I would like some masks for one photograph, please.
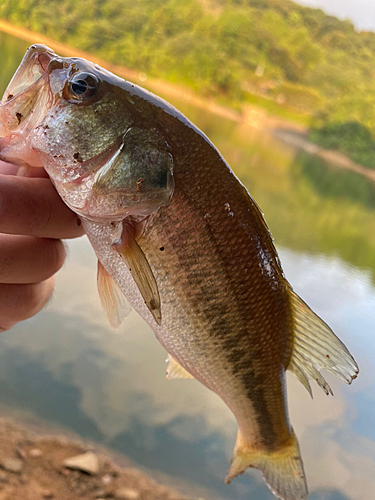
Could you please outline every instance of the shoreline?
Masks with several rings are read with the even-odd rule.
[[[215,103],[206,99],[201,98],[193,93],[193,91],[185,87],[160,80],[146,77],[145,79],[142,72],[111,63],[95,55],[70,46],[54,40],[46,36],[12,24],[0,18],[0,31],[14,36],[30,43],[41,43],[68,57],[78,57],[89,60],[113,73],[138,85],[146,87],[153,92],[159,92],[170,97],[183,102],[187,102],[221,116],[238,122],[242,122],[242,118],[241,114],[227,107]]]
[[[275,129],[272,134],[276,138],[280,139],[296,148],[301,149],[312,155],[318,156],[326,161],[333,166],[352,171],[369,179],[370,181],[375,182],[375,169],[368,168],[354,162],[347,156],[339,151],[326,149],[310,141],[305,134],[299,134],[292,130],[284,129]]]
[[[163,486],[149,475],[138,468],[122,457],[120,461],[116,459],[116,455],[103,447],[69,435],[44,427],[40,422],[36,429],[32,424],[24,422],[20,425],[14,418],[0,417],[0,500],[18,499],[27,500],[102,500],[109,498],[115,500],[188,500],[188,498],[180,494],[170,486]]]
[[[297,148],[318,156],[334,166],[349,170],[366,177],[371,181],[375,182],[375,170],[368,168],[356,163],[344,154],[338,151],[325,149],[310,141],[307,136],[308,128],[286,119],[270,115],[261,107],[246,105],[242,114],[230,108],[218,104],[212,100],[201,98],[188,88],[157,79],[148,78],[144,73],[105,61],[104,59],[62,43],[40,34],[12,24],[0,18],[0,31],[17,37],[31,43],[41,43],[51,47],[55,51],[67,56],[74,56],[90,60],[125,79],[144,87],[156,94],[160,94],[180,102],[187,103],[221,117],[240,123],[245,123]]]

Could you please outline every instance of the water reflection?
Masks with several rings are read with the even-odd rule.
[[[0,401],[12,408],[27,409],[39,417],[59,424],[112,447],[154,472],[161,471],[190,484],[190,497],[199,488],[200,496],[217,500],[273,499],[257,472],[241,476],[228,487],[223,484],[236,433],[233,417],[218,397],[193,380],[165,380],[165,353],[148,328],[133,311],[117,334],[108,327],[97,296],[95,256],[83,238],[69,243],[70,259],[58,276],[54,299],[45,312],[0,336]],[[311,500],[369,500],[375,498],[375,383],[374,378],[375,338],[373,334],[375,322],[375,208],[374,185],[356,174],[333,169],[325,163],[250,127],[214,117],[188,105],[184,110],[213,140],[263,209],[276,241],[287,277],[300,295],[326,319],[354,354],[361,368],[360,376],[350,388],[327,375],[336,397],[328,398],[316,386],[313,401],[295,378],[288,376],[291,421],[299,437],[311,492]],[[26,43],[0,37],[1,55],[6,54],[7,68],[16,68]]]
[[[315,156],[312,156],[305,152],[301,152],[298,156],[295,165],[310,182],[313,187],[322,197],[329,198],[335,198],[339,200],[348,200],[355,204],[359,204],[367,208],[375,209],[374,185],[368,179],[352,171],[344,170],[339,167],[334,168],[332,165],[328,165],[324,160]]]
[[[272,498],[255,472],[250,477],[243,476],[229,487],[222,484],[235,435],[235,424],[229,412],[217,397],[194,381],[184,380],[164,381],[165,354],[149,329],[132,313],[119,333],[113,333],[107,326],[95,291],[95,259],[85,240],[81,239],[71,244],[70,261],[59,276],[55,298],[48,311],[2,336],[0,354],[0,398],[5,404],[27,408],[43,418],[58,422],[85,436],[99,440],[128,455],[148,469],[158,469],[211,490],[214,498],[246,499],[252,494],[259,500]],[[345,341],[349,343],[362,368],[361,377],[350,389],[331,377],[335,398],[328,398],[316,387],[313,401],[293,377],[289,377],[290,409],[293,424],[299,436],[311,490],[316,492],[315,499],[347,497],[332,496],[332,490],[343,491],[351,499],[371,499],[375,491],[375,445],[373,440],[374,378],[372,374],[374,346],[369,312],[374,311],[375,291],[368,273],[359,271],[336,258],[297,253],[283,248],[280,253],[287,275],[299,293],[320,313],[325,317]]]

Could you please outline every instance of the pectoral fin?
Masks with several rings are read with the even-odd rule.
[[[193,379],[194,377],[186,370],[170,355],[169,354],[167,360],[168,364],[166,372],[166,378],[169,379],[178,378]]]
[[[112,327],[116,329],[118,328],[122,321],[131,311],[131,307],[127,302],[123,294],[117,284],[109,274],[99,260],[98,262],[97,285],[102,306]]]
[[[290,299],[293,312],[294,328],[293,350],[288,369],[293,372],[310,393],[312,395],[309,378],[314,379],[327,395],[333,394],[330,387],[319,371],[323,367],[345,382],[349,384],[357,377],[359,370],[355,361],[345,346],[332,331],[327,324],[318,317],[307,305],[300,297],[290,290]]]
[[[116,249],[125,262],[144,300],[147,306],[154,318],[157,324],[161,325],[161,306],[158,288],[154,275],[145,255],[135,239],[134,235],[134,231],[130,226],[124,225],[120,243],[114,245]]]

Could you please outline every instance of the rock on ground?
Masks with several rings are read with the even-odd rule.
[[[98,474],[99,470],[99,460],[97,455],[91,451],[69,458],[65,459],[63,463],[64,467],[74,470],[78,470],[89,474],[94,475]]]
[[[141,497],[139,491],[136,490],[131,488],[120,488],[114,492],[115,494],[115,498],[118,500],[140,500]]]
[[[23,468],[23,464],[22,460],[15,458],[5,458],[1,463],[2,468],[6,471],[19,474],[22,472]]]
[[[39,437],[9,422],[0,419],[0,500],[157,500],[188,500],[172,490],[158,484],[142,472],[134,468],[119,468],[107,457],[101,454],[96,454],[89,450],[84,443],[71,442],[64,438]],[[91,458],[90,469],[83,472],[82,457]],[[79,467],[66,468],[67,463],[72,465],[73,457],[77,461],[80,456]]]

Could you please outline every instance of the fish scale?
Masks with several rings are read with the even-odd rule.
[[[284,319],[290,315],[286,287],[279,286],[272,296],[268,293],[265,299],[261,289],[264,278],[260,266],[254,264],[253,254],[258,252],[247,232],[242,230],[244,222],[239,215],[230,219],[229,224],[224,210],[208,222],[197,215],[196,203],[189,204],[195,209],[188,209],[189,201],[183,198],[182,203],[178,192],[179,180],[177,176],[173,202],[149,223],[146,233],[139,242],[150,263],[159,263],[154,271],[161,295],[164,330],[157,335],[170,354],[207,386],[214,389],[225,400],[230,401],[236,386],[238,395],[245,394],[248,410],[242,409],[243,415],[240,421],[251,422],[247,414],[258,415],[257,422],[267,428],[262,441],[272,441],[272,446],[276,448],[287,439],[282,431],[289,427],[280,423],[287,420],[279,379],[280,366],[284,368],[291,352],[291,344],[285,342],[286,335],[290,330],[290,323]],[[228,231],[228,224],[235,235],[233,249],[229,249],[217,244],[217,239],[221,240],[220,233]],[[200,368],[197,364],[195,351],[206,353],[210,359],[220,358],[217,362]],[[173,325],[174,317],[182,306],[188,315],[182,329]],[[178,241],[184,252],[176,252],[178,243],[173,240],[174,221],[181,221]],[[263,333],[267,346],[259,345],[259,324],[263,325]],[[179,339],[186,338],[189,331],[189,351],[184,342],[179,346]],[[175,262],[171,261],[167,253],[169,247],[177,257]],[[199,265],[200,273],[191,272],[191,263]],[[165,242],[165,250],[161,257],[159,249],[160,241]],[[276,427],[269,438],[272,419]],[[189,234],[190,243],[185,248],[181,239],[187,241]],[[176,273],[182,287],[174,282]],[[273,418],[269,419],[265,414],[265,407]],[[256,268],[246,275],[245,268]],[[227,197],[235,196],[226,190]],[[182,290],[177,298],[175,290]],[[258,212],[254,210],[253,217],[258,217]],[[283,315],[277,310],[285,308]],[[243,283],[238,291],[238,281]],[[254,408],[264,409],[254,413]],[[234,187],[242,188],[237,182]],[[226,169],[226,175],[233,175]],[[231,403],[232,411],[236,403]],[[225,365],[225,374],[221,371]]]

